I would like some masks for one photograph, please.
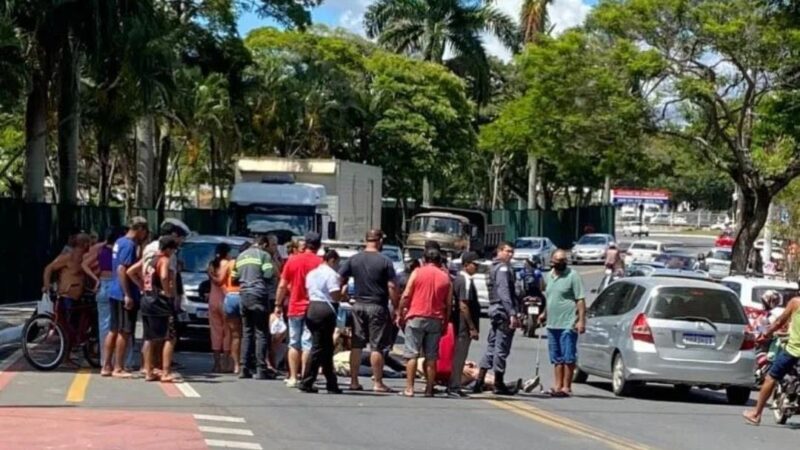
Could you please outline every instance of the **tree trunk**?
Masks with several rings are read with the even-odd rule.
[[[601,204],[606,205],[611,204],[611,177],[606,174],[604,181],[604,186],[602,196]]]
[[[544,210],[548,211],[552,210],[553,206],[553,190],[549,189],[546,183],[542,183],[543,199],[543,204]]]
[[[746,273],[748,259],[753,248],[755,242],[767,219],[771,198],[768,188],[764,186],[748,187],[743,185],[737,200],[739,212],[736,233],[736,238],[732,253],[731,273]]]
[[[212,194],[211,197],[211,209],[215,208],[216,202],[216,191],[217,185],[216,174],[217,170],[216,157],[216,141],[213,135],[209,135],[210,166],[210,178]]]
[[[538,178],[538,160],[534,155],[530,154],[528,156],[528,167],[529,171],[528,178],[528,194],[527,207],[529,210],[538,209],[538,194],[537,190]]]
[[[168,205],[169,199],[169,191],[167,187],[167,182],[169,163],[172,151],[172,144],[169,124],[163,131],[159,148],[157,174],[155,188],[157,202],[156,204],[159,223],[163,220],[165,211]]]
[[[23,195],[26,202],[45,202],[45,195],[44,188],[46,165],[47,133],[48,79],[41,69],[35,69],[32,74],[32,86],[27,98],[25,122],[26,146]]]
[[[99,164],[99,206],[109,206],[111,195],[111,142],[106,133],[99,126],[96,131],[97,148]]]
[[[136,193],[137,207],[145,209],[151,209],[154,205],[153,189],[155,152],[155,118],[151,115],[145,115],[137,121],[135,133],[136,139],[137,182]]]
[[[65,205],[77,205],[77,194],[78,186],[77,173],[80,119],[79,88],[79,56],[75,50],[72,40],[68,37],[62,48],[61,59],[59,67],[58,137],[59,183],[59,203]]]

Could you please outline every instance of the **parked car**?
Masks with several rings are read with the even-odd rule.
[[[668,213],[659,213],[652,216],[649,223],[652,225],[671,225],[670,214]]]
[[[626,271],[626,276],[633,277],[639,276],[648,277],[680,278],[711,281],[710,275],[706,272],[688,269],[656,267],[651,265],[634,265],[630,270]]]
[[[676,251],[668,248],[664,253],[657,256],[654,261],[663,263],[666,268],[688,270],[694,270],[695,263],[697,262],[697,255],[688,253],[684,251]]]
[[[631,264],[636,261],[654,261],[659,256],[664,254],[668,249],[667,245],[659,241],[645,240],[640,240],[632,243],[626,251],[625,260],[625,264]]]
[[[474,285],[476,289],[480,306],[482,313],[488,312],[490,300],[490,293],[491,289],[489,273],[491,268],[492,262],[489,260],[478,260],[478,271],[473,278]],[[450,261],[448,268],[452,276],[454,276],[463,269],[462,263],[460,257]]]
[[[623,229],[623,236],[630,237],[635,236],[639,237],[644,236],[646,237],[649,236],[649,228],[645,224],[640,221],[632,221],[624,224]]]
[[[721,283],[736,293],[748,317],[758,316],[764,309],[761,301],[761,297],[766,291],[771,290],[776,291],[782,295],[784,301],[784,305],[792,298],[798,295],[798,285],[797,283],[780,280],[767,279],[758,277],[737,275],[724,277],[721,281]]]
[[[548,237],[520,237],[515,240],[514,247],[514,260],[520,262],[537,257],[544,268],[549,266],[552,254],[557,248],[553,242]]]
[[[226,243],[231,246],[231,256],[235,258],[243,244],[251,241],[247,238],[206,235],[195,235],[187,238],[180,249],[179,258],[183,265],[181,275],[184,291],[181,303],[181,309],[185,313],[179,327],[185,330],[185,326],[199,326],[204,327],[208,325],[208,300],[199,294],[200,283],[208,280],[207,269],[210,262],[214,259],[216,246],[221,243]]]
[[[714,247],[723,247],[732,248],[734,244],[735,240],[731,234],[724,231],[715,241]]]
[[[614,395],[624,396],[648,382],[671,384],[680,392],[686,393],[693,387],[703,387],[726,390],[728,402],[739,405],[746,404],[750,397],[755,363],[755,339],[747,330],[748,320],[735,294],[728,288],[712,282],[656,277],[634,277],[620,280],[612,284],[598,296],[587,312],[586,332],[578,338],[578,358],[575,382],[585,382],[589,375],[611,379]]]
[[[706,264],[708,267],[708,274],[714,279],[719,280],[730,275],[731,262],[732,256],[732,248],[713,248],[707,255],[706,260]]]
[[[615,241],[614,236],[607,234],[585,234],[575,244],[571,251],[571,257],[572,263],[576,265],[582,262],[589,262],[602,263],[605,261],[606,253],[611,243]]]

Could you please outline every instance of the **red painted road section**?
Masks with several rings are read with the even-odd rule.
[[[183,393],[172,383],[159,383],[163,391],[167,396],[172,398],[179,397],[184,397]]]
[[[0,407],[0,450],[39,449],[65,449],[146,450],[177,449],[184,450],[207,449],[203,436],[198,429],[193,416],[189,414],[130,411],[101,410],[78,408],[38,408]]]
[[[11,365],[11,366],[4,371],[0,372],[0,392],[4,389],[19,372],[26,368],[27,364],[23,357],[18,357],[20,358]]]

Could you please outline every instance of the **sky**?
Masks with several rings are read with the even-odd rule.
[[[341,27],[362,35],[364,34],[363,21],[363,15],[366,8],[375,0],[325,0],[323,5],[312,10],[313,23],[320,23],[333,27]],[[597,0],[555,0],[549,9],[551,22],[555,27],[556,32],[581,24]],[[253,14],[244,14],[239,21],[239,31],[243,37],[253,28],[276,25],[275,23],[258,17]],[[484,39],[488,53],[499,57],[504,60],[509,60],[511,55],[494,37],[486,35]],[[523,0],[496,0],[496,6],[517,20]]]

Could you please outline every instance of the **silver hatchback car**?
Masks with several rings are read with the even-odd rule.
[[[679,393],[687,393],[694,386],[726,390],[728,401],[733,404],[744,404],[748,401],[754,381],[755,353],[755,339],[746,329],[748,322],[743,309],[735,294],[724,286],[704,281],[655,277],[633,277],[619,280],[606,288],[588,309],[586,331],[578,340],[578,359],[575,382],[585,382],[588,375],[611,378],[614,395],[628,395],[633,388],[648,382],[674,384]]]

